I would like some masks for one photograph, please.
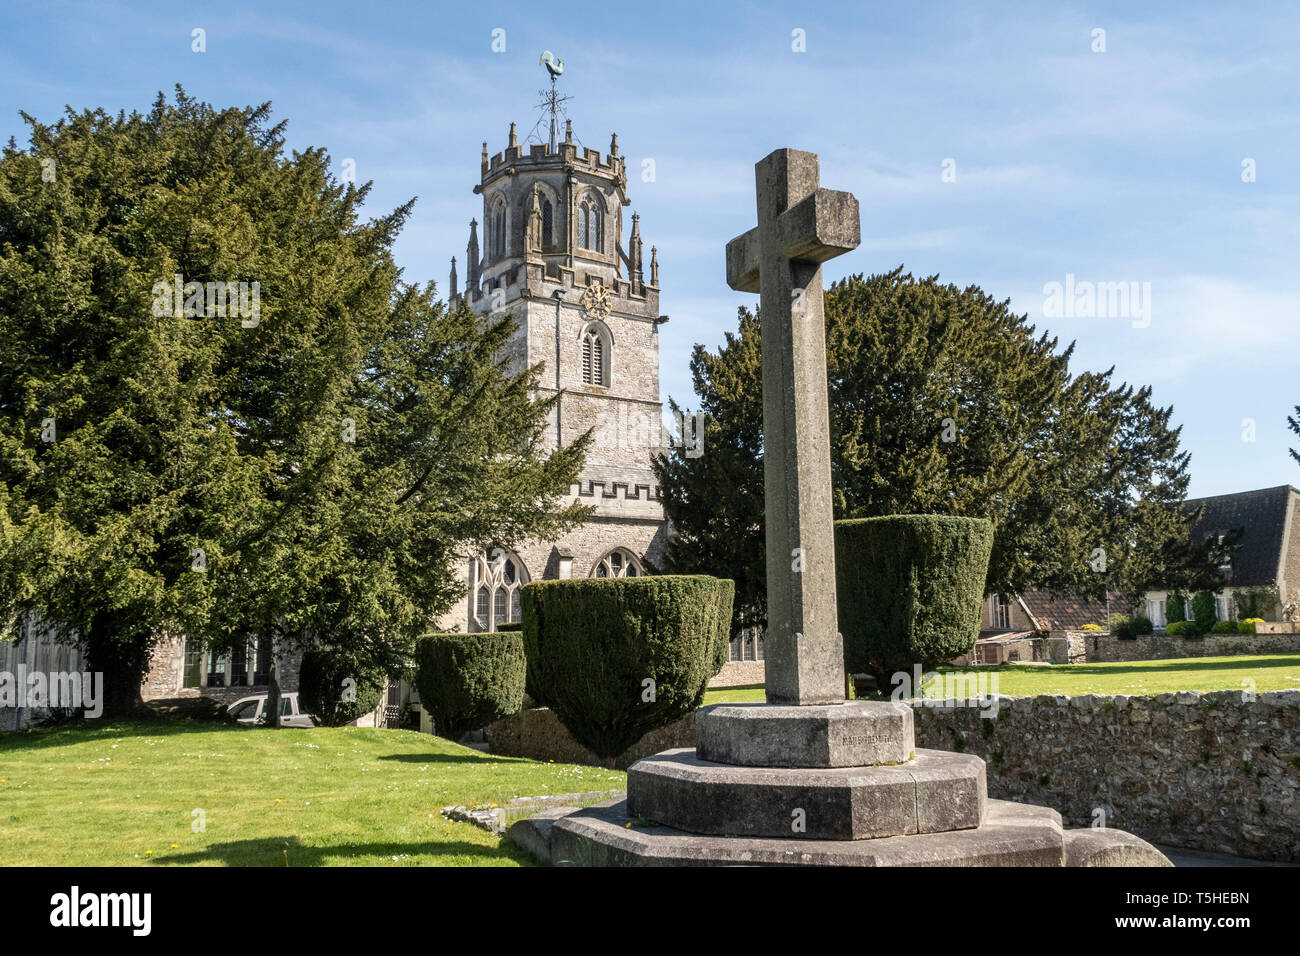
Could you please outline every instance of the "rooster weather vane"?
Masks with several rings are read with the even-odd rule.
[[[547,50],[542,53],[538,64],[545,66],[550,78],[550,89],[538,91],[541,98],[538,107],[542,114],[529,137],[530,142],[536,137],[543,122],[549,119],[549,152],[557,152],[557,129],[559,116],[566,115],[563,104],[570,97],[558,95],[556,80],[563,73],[564,67],[563,60],[556,57],[551,51]]]

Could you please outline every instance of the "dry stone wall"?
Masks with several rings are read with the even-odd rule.
[[[1096,820],[1153,842],[1269,860],[1300,862],[1300,689],[1248,695],[1240,691],[1164,694],[1152,697],[1106,696],[1000,698],[996,719],[981,718],[979,709],[968,707],[919,707],[915,709],[916,746],[970,752],[987,759],[989,796],[1054,807],[1071,827],[1092,826]]]
[[[1062,634],[1069,643],[1071,663],[1081,659],[1089,663],[1204,657],[1293,653],[1300,652],[1300,634],[1255,634],[1251,635],[1229,634],[1224,635],[1210,634],[1197,638],[1151,634],[1128,640],[1122,640],[1110,634],[1084,631],[1053,632],[1052,639]]]

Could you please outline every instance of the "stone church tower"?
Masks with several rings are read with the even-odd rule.
[[[529,580],[638,575],[660,560],[667,530],[650,456],[663,445],[659,383],[659,286],[656,249],[645,264],[637,214],[624,243],[624,208],[628,206],[626,164],[614,135],[607,155],[574,144],[571,123],[567,121],[563,143],[520,146],[512,123],[506,150],[490,157],[484,142],[477,193],[483,197],[481,252],[477,219],[470,222],[464,290],[459,290],[454,258],[448,293],[453,306],[465,301],[485,320],[512,312],[520,326],[507,347],[514,367],[544,364],[538,397],[562,394],[549,422],[548,447],[567,444],[592,427],[595,435],[579,483],[571,487],[573,498],[596,509],[589,522],[558,541],[531,542],[514,553],[466,556],[462,569],[468,597],[438,623],[441,628],[468,631],[494,630],[501,623],[519,620],[519,588]]]

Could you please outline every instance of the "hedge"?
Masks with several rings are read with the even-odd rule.
[[[889,687],[889,674],[910,670],[918,663],[927,669],[970,651],[978,635],[989,559],[993,542],[993,524],[985,519],[922,515],[905,515],[838,521],[835,525],[836,575],[839,627],[844,639],[845,664],[849,673],[866,672],[873,674],[882,689]]]
[[[1166,618],[1167,624],[1171,624],[1185,621],[1186,617],[1185,612],[1186,604],[1183,595],[1176,593],[1167,598],[1165,602],[1166,608]]]
[[[1247,635],[1252,635],[1256,633],[1255,624],[1265,622],[1262,618],[1251,617],[1243,619],[1238,622],[1238,629],[1239,633]]]
[[[1107,630],[1118,639],[1127,640],[1136,639],[1137,633],[1135,629],[1133,619],[1124,614],[1112,614],[1107,620]]]
[[[1215,623],[1211,629],[1213,633],[1220,634],[1232,634],[1239,633],[1237,623],[1233,621],[1220,621]]]
[[[1195,622],[1199,631],[1203,633],[1209,631],[1217,620],[1217,610],[1214,596],[1211,592],[1202,591],[1195,594],[1192,600],[1192,618]]]
[[[374,710],[378,706],[385,682],[382,674],[360,665],[351,656],[327,649],[306,650],[302,658],[299,673],[298,697],[300,710],[311,715],[316,724],[333,727],[341,726]]]
[[[705,576],[658,575],[634,578],[543,581],[526,584],[521,592],[529,684],[580,744],[610,762],[648,732],[682,717],[702,704],[707,684],[727,660],[734,591],[733,581]]]
[[[523,635],[515,630],[490,633],[451,634],[439,633],[425,635],[416,644],[416,683],[422,707],[431,715],[436,734],[454,741],[469,732],[522,709],[526,668]]]
[[[1195,621],[1176,621],[1168,624],[1166,628],[1166,635],[1171,636],[1184,636],[1186,637],[1199,636],[1198,628]]]

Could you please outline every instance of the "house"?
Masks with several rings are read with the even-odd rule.
[[[1042,590],[1031,590],[1005,599],[995,594],[987,595],[983,606],[981,621],[981,638],[1019,633],[1030,634],[1043,634],[1058,630],[1078,630],[1088,625],[1104,626],[1110,613],[1120,613],[1124,604],[1117,593],[1110,594],[1108,600],[1094,600],[1067,594],[1056,594]]]
[[[1093,600],[1068,594],[1057,594],[1043,590],[1029,590],[1022,594],[1014,594],[1005,599],[996,594],[987,595],[982,607],[980,633],[972,654],[961,658],[962,663],[997,664],[1009,661],[1051,660],[1053,654],[1069,653],[1042,643],[1039,639],[1054,632],[1082,629],[1090,625],[1104,627],[1111,612],[1119,612],[1123,605],[1118,594],[1111,593],[1106,600]]]
[[[1237,533],[1240,538],[1225,564],[1221,566],[1224,577],[1223,587],[1215,593],[1217,620],[1236,620],[1244,614],[1272,621],[1281,620],[1285,605],[1296,601],[1300,587],[1300,490],[1290,484],[1271,488],[1188,500],[1185,505],[1188,510],[1205,508],[1191,532],[1196,543]],[[1151,619],[1157,629],[1163,629],[1167,622],[1167,602],[1176,592],[1166,589],[1147,591],[1139,611]],[[1190,595],[1184,595],[1184,619],[1191,618]]]
[[[1191,533],[1197,544],[1216,537],[1222,540],[1235,533],[1238,537],[1231,554],[1221,569],[1224,576],[1222,588],[1215,593],[1217,620],[1237,620],[1243,610],[1270,621],[1281,620],[1285,605],[1300,600],[1300,490],[1286,484],[1278,487],[1188,500],[1183,507],[1189,512],[1204,508]],[[1104,626],[1112,613],[1137,613],[1150,619],[1157,630],[1163,630],[1167,622],[1167,602],[1176,592],[1167,588],[1145,592],[1137,608],[1129,608],[1119,594],[1112,592],[1106,600],[1091,600],[1072,595],[1035,590],[1002,598],[995,594],[987,595],[982,610],[980,642],[1008,643],[1056,631],[1079,630],[1090,624]],[[1184,619],[1191,619],[1191,594],[1184,594]]]

